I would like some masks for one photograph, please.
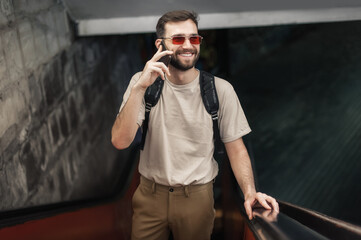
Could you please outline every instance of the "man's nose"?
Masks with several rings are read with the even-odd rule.
[[[190,43],[190,39],[188,38],[186,38],[183,44],[183,48],[193,48],[192,44]]]

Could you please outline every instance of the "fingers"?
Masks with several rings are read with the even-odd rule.
[[[164,63],[160,62],[153,62],[155,63],[150,63],[148,67],[147,65],[148,70],[149,70],[153,73],[157,73],[164,81],[165,79],[165,75],[166,73],[169,77],[170,76],[170,72],[168,68]]]
[[[146,64],[143,70],[143,72],[140,79],[141,84],[146,88],[150,86],[156,79],[156,78],[160,76],[164,81],[165,79],[165,75],[166,73],[169,77],[171,75],[168,67],[162,62],[158,62],[151,59]]]
[[[272,209],[278,213],[279,211],[279,204],[277,202],[273,197],[267,196],[267,197],[266,201],[270,203],[272,207]]]
[[[257,193],[257,194],[256,198],[260,205],[266,209],[272,209],[277,212],[279,212],[279,205],[276,200],[272,197],[262,193]]]
[[[248,203],[250,202],[245,202],[244,205],[246,212],[247,215],[250,221],[252,218],[252,208],[250,204]]]
[[[260,193],[257,198],[257,199],[262,206],[263,207],[266,209],[270,209],[268,210],[272,209],[266,200],[269,197],[266,194]]]
[[[253,217],[252,214],[253,214],[252,211],[252,206],[250,202],[251,201],[246,200],[244,203],[244,205],[247,215],[250,221]]]
[[[256,207],[257,209],[257,205],[262,207],[266,209],[267,210],[271,210],[273,209],[275,211],[271,211],[278,213],[279,211],[279,206],[276,200],[272,197],[262,193],[258,192],[257,193],[251,196],[247,199],[245,200],[244,205],[248,218],[251,220],[253,216],[252,217],[253,212],[252,208]]]
[[[155,54],[153,55],[152,59],[158,54],[162,52],[163,48],[163,47],[164,46],[160,45],[157,50]]]
[[[151,61],[155,62],[159,60],[160,58],[164,56],[173,54],[173,51],[168,50],[162,51],[163,46],[160,46],[157,51],[152,58]]]
[[[149,80],[144,80],[147,82],[147,86],[152,84],[156,78],[156,77],[160,76],[164,81],[165,79],[165,73],[169,76],[170,76],[170,72],[168,68],[164,63],[160,62],[157,61],[164,56],[173,54],[173,51],[162,51],[162,46],[160,46],[157,51],[152,58],[146,64],[144,70],[143,68],[143,73],[144,79],[148,79]]]
[[[166,73],[169,77],[171,75],[169,70],[167,66],[163,63],[162,62],[158,62],[158,60],[167,55],[169,55],[173,54],[173,51],[163,51],[163,46],[160,46],[157,51],[151,59],[146,63],[139,81],[139,84],[145,89],[151,85],[152,84],[153,84],[156,79],[156,78],[160,76],[164,81],[165,79],[165,75]]]
[[[162,62],[157,62],[153,64],[155,65],[154,66],[161,68],[163,72],[170,76],[171,75],[168,67]]]
[[[163,63],[154,63],[154,64],[148,67],[148,70],[153,73],[155,73],[159,76],[164,80],[165,80],[165,76],[164,76],[165,74],[163,73],[167,72],[168,73],[169,71],[165,66]],[[165,68],[167,69],[164,69]]]

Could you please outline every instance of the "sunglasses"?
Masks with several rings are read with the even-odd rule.
[[[191,36],[187,36],[189,37],[183,36],[174,36],[167,38],[160,38],[163,39],[170,39],[172,40],[172,44],[179,45],[185,44],[184,43],[186,39],[189,39],[190,43],[196,45],[201,44],[203,37],[202,37],[198,35],[193,35]]]

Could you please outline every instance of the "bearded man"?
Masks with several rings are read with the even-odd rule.
[[[146,64],[142,72],[136,73],[132,78],[123,98],[122,104],[112,129],[112,143],[116,148],[121,149],[127,148],[134,139],[138,128],[142,126],[145,116],[145,106],[144,95],[147,88],[153,84],[158,77],[165,81],[159,101],[152,109],[149,116],[148,133],[140,155],[139,170],[141,176],[140,183],[132,199],[133,208],[132,239],[168,239],[171,231],[175,240],[199,240],[210,239],[215,215],[213,193],[213,183],[218,173],[218,165],[213,157],[214,145],[212,119],[206,110],[201,97],[199,81],[200,71],[194,67],[199,57],[202,38],[198,33],[198,17],[196,13],[187,11],[173,11],[165,14],[160,18],[156,27],[157,37],[155,44],[158,50]],[[234,174],[245,198],[244,206],[250,219],[252,218],[252,206],[257,202],[265,208],[278,212],[278,204],[275,199],[267,195],[256,191],[250,159],[242,139],[242,137],[251,131],[237,96],[232,86],[225,80],[215,77],[215,84],[219,101],[219,130],[221,139],[225,145],[226,150]],[[167,55],[172,56],[169,67],[159,60]]]

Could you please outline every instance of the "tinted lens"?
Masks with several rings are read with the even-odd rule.
[[[176,36],[172,37],[172,43],[177,45],[181,45],[185,42],[186,38],[185,36]],[[192,36],[188,38],[190,39],[189,40],[191,44],[201,44],[202,38],[201,36]]]
[[[190,39],[190,43],[193,44],[200,44],[202,39],[201,38],[200,36],[193,36],[188,39]]]
[[[185,37],[183,36],[174,36],[176,37],[172,37],[172,43],[175,44],[180,45],[184,43],[185,41]]]

